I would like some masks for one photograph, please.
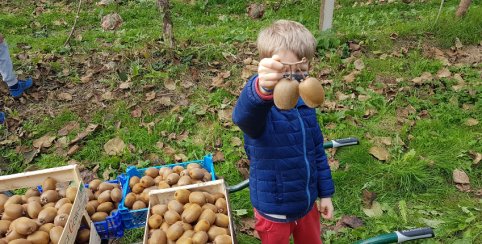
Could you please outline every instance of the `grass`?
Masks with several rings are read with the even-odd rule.
[[[435,75],[444,64],[424,56],[424,44],[447,50],[459,38],[463,44],[478,44],[482,39],[481,0],[474,0],[465,18],[453,19],[458,1],[446,1],[437,25],[433,25],[440,2],[432,1],[351,7],[355,0],[340,0],[341,9],[335,11],[333,24],[335,31],[318,33],[319,2],[310,0],[290,1],[276,13],[269,7],[261,20],[252,20],[245,14],[247,1],[224,0],[198,1],[193,5],[171,0],[175,35],[178,45],[173,54],[181,63],[175,66],[172,57],[160,40],[162,28],[155,2],[148,0],[122,1],[118,10],[125,23],[117,32],[116,40],[111,48],[100,46],[105,42],[113,42],[113,31],[105,32],[99,26],[101,16],[115,10],[115,6],[97,7],[91,3],[83,4],[75,34],[82,34],[82,41],[72,39],[72,47],[62,47],[73,23],[75,3],[70,3],[68,12],[62,3],[47,3],[42,6],[51,12],[33,16],[34,5],[23,6],[23,1],[14,0],[2,5],[0,12],[0,29],[6,38],[12,54],[30,53],[31,59],[24,62],[14,58],[15,70],[30,76],[42,64],[38,55],[53,54],[64,58],[49,64],[57,81],[77,86],[85,71],[73,54],[77,54],[99,66],[118,53],[124,57],[118,68],[127,73],[133,83],[129,97],[119,101],[104,101],[105,107],[89,114],[93,123],[101,126],[100,130],[91,134],[79,144],[83,149],[70,158],[59,156],[54,148],[46,149],[29,164],[44,168],[62,166],[72,159],[80,161],[90,169],[99,164],[98,177],[108,168],[111,178],[126,171],[127,166],[149,165],[144,156],[153,153],[170,164],[175,162],[173,156],[156,147],[156,142],[164,142],[192,161],[218,150],[224,154],[226,160],[215,164],[215,174],[224,177],[230,186],[243,180],[234,163],[246,157],[243,147],[230,145],[233,137],[243,138],[243,134],[235,127],[225,127],[213,110],[231,109],[238,98],[227,90],[241,86],[242,64],[227,63],[222,52],[238,55],[240,48],[235,46],[235,42],[255,41],[259,31],[277,19],[287,19],[299,21],[312,31],[319,41],[313,72],[327,68],[336,71],[326,79],[333,79],[333,85],[325,86],[326,98],[354,109],[347,111],[318,112],[318,118],[323,134],[330,139],[359,137],[361,145],[338,149],[334,157],[340,161],[340,169],[332,173],[337,188],[334,198],[335,220],[322,222],[334,225],[344,215],[355,215],[366,221],[363,228],[341,230],[337,236],[332,230],[323,234],[323,242],[344,244],[402,229],[429,226],[434,228],[437,237],[413,243],[481,243],[482,201],[473,194],[457,191],[452,178],[453,169],[462,169],[469,175],[472,190],[482,189],[482,171],[480,165],[473,167],[469,151],[482,153],[482,125],[469,126],[464,124],[469,117],[481,121],[482,87],[472,85],[481,80],[481,66],[469,64],[459,67],[448,67],[453,74],[459,73],[470,86],[456,91],[451,87],[457,82],[443,78],[417,87],[409,81],[425,72]],[[29,165],[24,165],[22,155],[15,153],[15,145],[31,146],[34,140],[48,133],[55,133],[70,121],[78,121],[82,128],[67,135],[69,141],[88,125],[82,118],[84,113],[64,109],[55,118],[33,115],[22,123],[26,135],[12,147],[0,147],[0,156],[9,162],[10,169],[1,174],[21,173]],[[362,57],[366,67],[353,83],[346,84],[343,77],[356,68],[352,64],[346,64],[346,68],[338,70],[345,57],[334,54],[338,45],[347,50],[345,41],[357,39],[369,49]],[[167,91],[162,83],[167,76],[178,83],[171,96],[174,105],[188,93],[189,106],[171,112],[172,107],[158,109],[158,101],[146,102],[144,86],[153,85],[152,91],[163,93]],[[232,205],[236,222],[252,214],[248,188],[230,195]],[[377,160],[368,153],[380,137],[400,138],[406,145],[385,146],[392,156],[387,162]],[[207,63],[221,61],[218,70],[231,70],[231,88],[209,90],[207,86],[215,75]],[[366,217],[361,203],[364,189],[378,194],[377,201],[381,203],[383,215],[377,218]],[[103,148],[105,143],[116,136],[133,145],[137,152],[114,156],[106,155]],[[402,89],[390,100],[370,89],[383,84],[375,82],[380,77],[404,78],[397,85],[396,90]],[[115,73],[107,73],[98,80],[106,91],[116,89],[121,81]],[[418,113],[409,116],[410,121],[400,125],[396,124],[396,109],[412,105]],[[197,68],[200,79],[190,90],[182,89],[180,83],[189,77],[191,68]],[[372,53],[377,50],[387,54],[409,45],[409,54],[382,60]],[[336,92],[371,95],[368,101],[349,100],[337,101]],[[142,241],[143,229],[126,231],[123,243]],[[180,133],[186,130],[190,134],[186,141],[169,140],[162,134]],[[248,235],[238,233],[238,243],[261,243]],[[139,106],[144,110],[141,118],[132,118],[130,112]],[[0,127],[0,141],[10,137],[12,132]],[[376,109],[378,113],[369,119],[363,119],[366,109]],[[19,114],[24,118],[19,106],[13,104],[10,116]],[[430,119],[416,119],[421,110],[428,110]],[[20,41],[32,46],[31,52],[15,46]],[[56,26],[52,21],[65,20],[69,26]],[[151,132],[139,124],[154,122]],[[348,115],[362,125],[356,126],[347,120]],[[400,37],[395,41],[388,38],[394,31]],[[61,75],[65,66],[70,69],[68,77]],[[334,130],[324,127],[331,122],[337,125]],[[155,107],[159,112],[152,115],[147,111]],[[332,52],[331,58],[324,57],[327,50]],[[221,142],[219,150],[215,148],[218,138]],[[121,125],[119,131],[114,126],[119,120]],[[375,142],[365,137],[368,132]],[[102,60],[102,51],[109,57]],[[44,81],[45,88],[53,84]],[[464,109],[464,105],[474,105],[469,109]],[[204,111],[203,104],[212,110]],[[49,103],[46,98],[38,103]]]

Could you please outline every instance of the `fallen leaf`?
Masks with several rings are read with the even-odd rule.
[[[146,101],[150,101],[154,99],[155,99],[156,95],[156,92],[154,91],[152,91],[146,94]]]
[[[343,94],[343,93],[339,91],[336,93],[336,97],[338,100],[339,101],[350,99],[354,99],[355,97],[354,93],[352,93],[348,95]]]
[[[175,157],[175,161],[178,162],[176,163],[187,162],[187,157],[183,154],[176,154]]]
[[[476,153],[476,155],[473,164],[472,162],[472,166],[475,166],[479,164],[479,163],[482,159],[482,154],[480,153]]]
[[[242,145],[242,142],[240,138],[236,137],[231,137],[231,141],[230,145],[233,146],[238,146]]]
[[[464,192],[471,192],[474,190],[471,190],[470,185],[471,184],[456,184],[456,188],[461,191]]]
[[[421,85],[426,81],[431,81],[433,80],[433,76],[432,74],[427,72],[423,72],[421,76],[419,77],[417,77],[412,80],[415,84],[420,85]]]
[[[380,203],[376,202],[378,201],[373,201],[373,203],[371,209],[367,209],[365,207],[363,210],[365,214],[369,217],[372,217],[377,218],[382,216],[383,215],[383,211],[382,211]]]
[[[333,230],[334,230],[336,234],[341,229],[343,229],[347,227],[347,225],[354,229],[365,226],[364,225],[364,223],[362,219],[354,216],[349,216],[343,215],[342,219],[339,220],[336,224]]]
[[[172,148],[168,145],[168,146],[164,148],[164,154],[172,154],[170,155],[175,154],[178,152],[176,150]]]
[[[365,63],[364,65],[363,59],[359,59],[354,62],[354,67],[358,70],[360,71],[364,69],[365,67]]]
[[[76,40],[80,42],[81,41],[83,40],[83,36],[80,34],[79,33],[76,37]]]
[[[72,131],[78,129],[80,129],[80,124],[76,121],[70,121],[70,122],[64,125],[57,133],[61,136],[66,136]]]
[[[225,157],[224,156],[221,152],[217,151],[213,157],[213,162],[220,162],[225,161]]]
[[[446,78],[451,76],[451,74],[450,70],[444,67],[442,67],[437,73],[436,77],[441,78]]]
[[[195,85],[190,81],[187,81],[185,80],[181,82],[181,84],[185,89],[189,89],[191,87]]]
[[[418,116],[422,118],[422,119],[426,119],[430,118],[430,115],[428,111],[426,110],[422,110],[419,114]]]
[[[134,82],[124,82],[120,84],[119,87],[121,89],[130,89],[132,87],[133,83]]]
[[[252,61],[252,58],[248,58],[244,60],[243,59],[243,63],[246,65],[250,65]]]
[[[379,160],[384,161],[385,161],[391,156],[387,150],[383,148],[379,147],[373,147],[369,149],[369,153],[373,156]]]
[[[138,107],[134,110],[130,112],[132,113],[130,113],[132,118],[137,118],[141,117],[142,113],[142,108]]]
[[[223,77],[219,76],[218,76],[212,79],[212,86],[217,87],[222,87],[224,85],[224,81]]]
[[[119,14],[115,13],[111,14],[105,15],[101,17],[101,26],[104,30],[105,31],[110,30],[114,30],[122,26],[123,22],[122,18]]]
[[[382,143],[388,146],[392,145],[391,140],[391,138],[387,137],[382,137],[381,140]]]
[[[81,149],[78,145],[74,145],[74,146],[70,148],[67,154],[69,157],[73,156],[74,154],[81,150]]]
[[[378,111],[374,109],[367,109],[365,113],[362,117],[364,119],[368,119],[372,117],[376,114],[378,114]]]
[[[224,71],[226,72],[222,72],[218,75],[225,79],[230,77],[231,75],[231,71]]]
[[[218,116],[221,121],[231,121],[232,119],[232,117],[233,109],[224,109],[226,110],[222,110],[218,111]]]
[[[48,148],[52,146],[52,142],[57,138],[54,136],[46,135],[42,137],[33,141],[33,146],[36,148]]]
[[[161,151],[164,146],[164,143],[162,142],[157,142],[156,144],[156,148],[157,146]]]
[[[169,90],[174,90],[176,89],[176,85],[174,81],[172,79],[168,78],[166,78],[164,82],[164,86]]]
[[[471,118],[469,118],[467,122],[463,123],[468,126],[473,126],[478,124],[479,122],[478,120]]]
[[[26,165],[33,161],[33,159],[40,153],[40,149],[42,148],[37,148],[39,149],[35,149],[30,151],[23,154],[22,155],[24,159],[24,164]]]
[[[366,95],[359,95],[358,98],[359,101],[368,101],[371,97],[372,96]]]
[[[120,155],[123,153],[126,146],[122,139],[119,138],[119,136],[108,141],[104,146],[105,152],[109,155]]]
[[[390,39],[395,40],[398,38],[398,34],[395,32],[394,32],[390,35]]]
[[[336,128],[336,124],[331,122],[329,122],[325,127],[325,128],[330,129],[335,129]]]
[[[459,169],[455,169],[453,172],[453,179],[455,183],[462,184],[470,184],[470,181],[468,176],[464,171]]]
[[[461,49],[463,46],[459,38],[456,38],[455,45],[455,46],[457,49]]]
[[[63,100],[70,101],[72,100],[72,96],[70,94],[66,93],[61,93],[57,96],[59,100]]]
[[[244,67],[242,71],[242,76],[240,77],[244,80],[247,80],[251,78],[252,74],[252,72],[249,68],[245,67]]]
[[[330,158],[328,159],[328,163],[332,172],[333,172],[339,169],[339,161],[338,159]]]
[[[376,199],[377,195],[376,193],[369,192],[368,190],[364,189],[362,200],[362,202],[364,206],[364,208],[369,209],[373,208],[372,207],[373,201]]]
[[[351,83],[355,81],[356,77],[357,76],[362,73],[360,71],[354,70],[356,71],[351,71],[348,75],[344,76],[344,79],[346,83]]]
[[[409,114],[415,114],[416,112],[416,111],[413,107],[412,105],[408,105],[407,108],[406,108]]]

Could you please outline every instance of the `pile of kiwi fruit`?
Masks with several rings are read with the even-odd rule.
[[[226,198],[224,194],[220,193],[210,193],[202,191],[190,191],[186,189],[180,189],[174,192],[174,200],[169,201],[168,205],[162,204],[158,204],[151,207],[150,211],[151,215],[148,220],[149,231],[148,235],[148,244],[204,244],[208,243],[219,244],[230,244],[232,243]]]
[[[126,195],[124,202],[125,207],[131,210],[135,210],[147,208],[149,201],[148,195],[151,190],[163,189],[200,183],[206,182],[212,180],[212,175],[207,170],[202,168],[198,163],[189,163],[186,168],[179,165],[172,168],[168,167],[161,167],[160,169],[154,168],[149,168],[145,170],[145,175],[141,178],[135,176],[130,178],[129,182],[129,186],[132,192]]]
[[[57,190],[56,185],[56,180],[51,178],[46,178],[42,185],[43,194],[36,188],[31,188],[26,191],[25,195],[15,195],[10,198],[4,194],[0,194],[0,244],[60,244],[59,241],[67,221],[77,194],[77,187],[69,187]],[[88,243],[90,238],[90,230],[86,229],[80,229],[77,234],[76,239],[76,243],[81,244]],[[94,195],[90,192],[93,198]]]
[[[122,199],[122,191],[120,186],[116,183],[102,182],[101,180],[95,179],[89,183],[88,190],[89,198],[89,202],[87,203],[86,210],[91,219],[94,223],[97,222],[105,221],[107,217],[113,214],[117,210],[120,203]]]

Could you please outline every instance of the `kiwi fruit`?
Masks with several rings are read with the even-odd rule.
[[[19,205],[23,204],[22,196],[18,195],[13,195],[12,197],[8,198],[6,202],[4,203],[4,207],[7,208],[7,206],[11,205],[12,204],[21,204]]]
[[[105,221],[105,220],[108,216],[108,214],[104,212],[97,212],[91,216],[91,220],[94,222],[98,222]]]
[[[165,232],[167,232],[168,229],[171,225],[164,221],[161,226],[160,229],[164,231]]]
[[[185,204],[189,202],[189,197],[191,193],[189,190],[183,189],[179,189],[178,191],[177,189],[174,195],[174,198],[179,202],[183,204]]]
[[[98,199],[102,192],[100,191],[98,191],[94,193],[94,199],[97,200],[98,200]]]
[[[50,190],[43,192],[43,194],[41,196],[41,203],[45,205],[46,204],[50,203],[54,203],[58,201],[59,200],[58,193],[56,191],[52,190]]]
[[[142,201],[136,201],[133,205],[132,209],[135,210],[147,208],[146,204]]]
[[[189,176],[190,170],[189,169],[185,169],[183,170],[178,174],[182,177],[183,176]]]
[[[199,220],[195,226],[194,227],[194,231],[198,232],[199,231],[208,231],[211,225],[207,220]]]
[[[141,178],[140,183],[142,187],[146,188],[150,187],[154,185],[154,179],[152,177],[148,176],[145,176]]]
[[[194,236],[195,232],[194,230],[185,230],[183,234],[180,238],[180,239],[183,238],[192,238]]]
[[[111,196],[110,194],[112,201],[116,202],[120,202],[122,199],[122,191],[119,189],[116,188],[111,191]]]
[[[23,206],[19,204],[10,204],[3,212],[12,218],[16,219],[24,215],[25,211]]]
[[[149,227],[155,229],[160,228],[163,222],[162,216],[154,214],[148,219],[148,223]]]
[[[97,200],[93,200],[91,201],[90,201],[86,204],[91,205],[94,209],[98,209],[97,208],[100,204]]]
[[[63,227],[59,226],[56,226],[52,228],[49,233],[51,242],[54,244],[59,244],[60,239],[63,231]]]
[[[56,226],[60,226],[65,227],[65,226],[67,222],[67,220],[69,216],[68,214],[62,213],[64,214],[60,214],[55,217],[54,221],[54,225]]]
[[[229,226],[229,217],[226,215],[222,213],[217,213],[216,216],[215,225],[220,226],[218,227],[223,227],[225,228]]]
[[[111,196],[111,190],[106,190],[101,193],[97,199],[100,204],[112,201]]]
[[[225,199],[223,198],[219,198],[218,200],[217,198],[215,205],[218,209],[217,213],[222,213],[227,214],[227,204]]]
[[[203,178],[204,176],[204,171],[202,169],[198,168],[194,168],[190,170],[190,174],[189,174],[192,179],[199,180]]]
[[[184,227],[183,229],[182,224],[172,224],[167,231],[166,236],[167,234],[167,238],[174,241],[178,239],[184,232]]]
[[[19,234],[24,235],[29,235],[37,231],[38,227],[37,223],[34,221],[26,217],[20,217],[11,223],[10,228],[12,230],[14,230],[18,232]]]
[[[189,196],[189,202],[192,203],[198,204],[198,205],[202,206],[208,202],[206,195],[202,192],[192,192]]]
[[[190,176],[186,175],[185,176],[181,176],[178,181],[177,183],[179,186],[183,186],[192,184]]]
[[[139,200],[143,201],[147,206],[149,203],[149,197],[148,192],[144,192],[140,194]]]
[[[39,196],[41,195],[40,191],[36,188],[31,188],[27,190],[25,194],[25,198],[28,199],[30,197],[35,196]]]
[[[172,187],[166,182],[164,181],[161,181],[158,186],[158,189],[164,189]]]
[[[316,78],[310,77],[301,82],[299,85],[299,93],[301,97],[308,107],[312,108],[316,108],[320,106],[324,103],[325,97],[324,90],[322,86]]]
[[[40,197],[41,196],[31,196],[33,197],[29,197],[27,200],[27,203],[34,201],[39,203],[40,204],[41,204]]]
[[[49,207],[44,209],[39,213],[38,218],[39,223],[43,225],[43,224],[48,223],[53,223],[54,220],[56,215],[57,215],[57,210],[53,207]]]
[[[91,200],[95,200],[95,198],[94,194],[91,189],[86,188],[87,196],[88,194],[89,202]]]
[[[228,235],[219,235],[214,239],[213,244],[232,244],[232,241],[230,236]]]
[[[149,169],[145,170],[145,174],[144,172],[145,175],[150,177],[152,178],[156,178],[159,174],[159,170],[156,168],[147,168]]]
[[[66,192],[67,188],[63,188],[58,191],[59,197],[60,198],[65,198],[66,196]]]
[[[85,209],[90,217],[91,216],[96,212],[96,210],[93,206],[88,204]]]
[[[133,188],[135,184],[140,183],[140,178],[136,176],[134,176],[130,178],[129,183],[129,187],[132,189]]]
[[[187,223],[191,223],[197,220],[201,214],[202,212],[200,205],[194,204],[190,206],[190,207],[183,211],[182,216],[181,214],[182,221]]]
[[[274,90],[273,95],[274,104],[281,110],[289,110],[293,108],[297,103],[299,99],[299,83],[295,80],[291,80],[287,78],[282,78],[276,85]]]
[[[157,186],[158,186],[161,181],[163,181],[163,180],[162,176],[158,176],[154,178],[154,185]]]
[[[179,213],[173,210],[169,210],[165,212],[164,217],[165,222],[166,222],[171,225],[177,222],[180,218],[180,217]]]
[[[43,182],[42,187],[43,192],[45,192],[49,190],[56,190],[56,182],[57,184],[56,180],[50,177],[46,178]]]
[[[183,210],[184,210],[191,206],[193,204],[191,203],[187,203],[183,205]]]
[[[5,203],[9,200],[9,197],[4,194],[0,194],[0,212],[3,212],[4,207],[3,209],[3,207]]]
[[[129,193],[128,195],[127,193],[124,203],[125,207],[129,208],[133,208],[132,207],[136,200],[136,195],[133,193]]]
[[[96,179],[92,180],[89,184],[89,189],[93,191],[94,191],[94,192],[99,190],[99,187],[102,182],[102,181],[98,179]]]
[[[33,243],[25,239],[16,239],[18,240],[14,240],[8,243],[12,244],[31,244]]]
[[[181,238],[183,237],[179,238],[176,242],[176,244],[192,244],[192,239],[190,238]]]
[[[165,212],[167,212],[169,210],[167,205],[163,204],[158,204],[156,205],[151,208],[151,212],[158,215],[163,216]]]
[[[215,200],[214,196],[211,195],[211,194],[207,192],[203,192],[206,197],[206,199],[207,203],[214,204],[215,202]]]
[[[212,180],[212,174],[208,172],[204,172],[204,175],[202,181],[207,182]]]
[[[180,175],[180,174],[184,169],[184,167],[179,165],[172,168],[174,174],[175,173],[179,175]]]
[[[101,204],[100,204],[97,209],[97,212],[101,212],[110,213],[114,208],[113,203],[111,202],[106,202]]]
[[[220,227],[215,226],[211,226],[209,230],[207,232],[208,236],[210,241],[214,241],[215,238],[220,235],[227,235],[227,231],[224,229]]]
[[[170,173],[166,179],[168,180],[166,180],[168,184],[173,185],[177,183],[180,178],[180,176],[179,175],[175,173],[171,173],[171,175]]]
[[[90,230],[88,229],[80,229],[77,234],[76,241],[79,243],[85,243],[89,242],[90,236]]]
[[[114,184],[113,184],[106,182],[102,182],[99,186],[99,190],[97,191],[103,192],[107,190],[111,190],[114,189]]]
[[[210,209],[205,209],[201,214],[198,220],[198,221],[205,220],[211,225],[215,224],[216,218],[215,212],[214,212]]]
[[[34,201],[30,202],[29,202],[27,206],[27,210],[28,216],[34,219],[38,217],[39,214],[42,209],[42,207],[38,202]]]
[[[195,168],[197,168],[201,169],[201,166],[197,163],[191,163],[187,165],[187,169],[191,170]]]
[[[48,223],[46,224],[45,224],[39,227],[38,231],[43,231],[47,233],[49,233],[52,228],[56,226],[52,223]]]
[[[7,232],[6,237],[5,237],[8,243],[9,242],[13,240],[20,239],[24,239],[28,236],[27,235],[23,235],[19,233],[14,229],[10,230],[12,231]]]
[[[192,238],[193,244],[206,244],[209,238],[207,233],[204,231],[199,231],[201,232],[196,232]]]
[[[55,203],[55,206],[54,206],[57,210],[65,204],[69,203],[71,204],[72,202],[67,198],[63,198],[61,199]]]
[[[193,230],[193,228],[191,224],[180,221],[178,221],[174,224],[181,224],[184,230],[185,231],[189,230]]]
[[[159,230],[154,230],[151,235],[150,240],[149,238],[148,244],[166,244],[167,242],[167,238],[166,233],[162,230],[161,230],[157,229]]]
[[[66,198],[67,198],[72,202],[74,202],[77,194],[77,188],[72,186],[70,187],[68,187],[66,191]]]
[[[166,168],[163,173],[163,179],[166,180],[167,180],[167,177],[174,172],[173,171],[171,168]]]
[[[73,205],[70,203],[66,203],[68,204],[65,204],[57,210],[57,214],[59,215],[60,214],[65,214],[69,215],[71,211]]]
[[[12,221],[6,220],[0,220],[0,233],[7,233],[7,232],[9,229],[11,222]],[[0,238],[1,236],[3,234],[0,234]]]
[[[1,220],[5,220],[12,221],[16,219],[9,216],[5,213],[3,213],[2,217],[1,215]]]
[[[136,183],[132,189],[132,192],[136,193],[134,194],[139,194],[143,192],[144,188],[141,183],[137,183],[137,185]]]
[[[50,238],[49,234],[43,231],[37,231],[27,236],[27,240],[31,242],[33,244],[47,244],[50,242]]]
[[[179,201],[175,200],[173,200],[169,202],[168,207],[169,210],[173,210],[179,213],[180,214],[182,213],[184,209],[183,208],[183,203],[182,205]]]
[[[46,208],[53,207],[54,208],[55,207],[55,203],[53,202],[49,203],[48,203],[42,206],[44,207],[41,208],[45,209]]]
[[[2,238],[1,240],[0,238],[0,244],[8,244],[6,238]]]

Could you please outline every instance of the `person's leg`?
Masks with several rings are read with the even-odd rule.
[[[260,237],[262,244],[289,244],[290,240],[291,231],[290,227],[290,223],[280,223],[268,220],[263,217],[257,213],[256,209],[254,209],[257,221],[255,225],[255,229]]]
[[[12,62],[10,58],[8,47],[4,40],[0,45],[0,73],[5,81],[9,87],[11,93],[14,98],[18,98],[22,96],[24,90],[30,88],[33,84],[32,78],[28,78],[24,81],[19,81],[16,77],[13,72],[13,66]]]
[[[312,244],[322,244],[321,238],[320,221],[320,215],[316,206],[314,206],[311,212],[298,221],[296,221],[296,226],[293,232],[293,235],[295,244],[309,243]]]
[[[4,122],[5,118],[5,113],[4,112],[0,112],[0,124],[1,126]]]

